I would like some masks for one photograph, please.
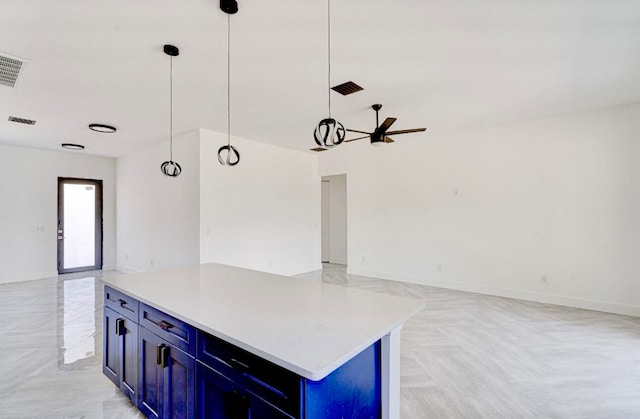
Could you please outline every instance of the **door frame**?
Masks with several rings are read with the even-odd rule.
[[[58,216],[56,234],[57,232],[57,265],[59,274],[97,270],[101,270],[103,265],[103,195],[102,190],[103,180],[62,177],[58,177]],[[81,184],[92,185],[96,188],[95,199],[95,265],[68,269],[64,269],[64,222],[64,184]]]

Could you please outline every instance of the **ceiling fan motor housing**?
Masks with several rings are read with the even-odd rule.
[[[370,139],[371,145],[378,146],[384,144],[385,144],[384,137],[384,133],[379,133],[375,132],[371,135]]]

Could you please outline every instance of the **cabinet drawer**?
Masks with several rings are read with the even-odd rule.
[[[105,286],[104,293],[104,305],[134,322],[138,323],[138,318],[139,304],[137,300],[129,296],[107,286]]]
[[[198,330],[197,340],[198,342],[196,358],[208,366],[228,377],[237,384],[245,388],[250,392],[296,418],[300,414],[301,380],[298,375],[220,339]]]
[[[196,342],[196,335],[194,327],[176,318],[143,303],[140,303],[139,325],[143,327],[192,356],[195,356]]]

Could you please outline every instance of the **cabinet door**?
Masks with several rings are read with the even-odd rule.
[[[139,330],[138,363],[138,409],[149,418],[193,419],[194,412],[195,359],[141,326]]]
[[[137,374],[138,360],[137,352],[138,344],[138,324],[126,318],[120,318],[118,327],[120,334],[119,338],[120,342],[119,355],[120,353],[120,387],[123,393],[129,397],[135,405],[137,403],[137,394],[136,390],[138,386],[138,378]]]
[[[237,385],[227,377],[199,362],[196,362],[196,418],[209,419],[290,419],[293,418],[263,400]]]
[[[249,406],[250,418],[253,419],[292,419],[292,417],[263,400],[255,396],[251,396],[249,400],[250,402]]]
[[[195,359],[176,347],[165,342],[166,347],[165,352],[166,358],[164,372],[164,378],[163,417],[175,419],[192,419],[194,415],[195,383]]]
[[[103,324],[103,372],[116,386],[120,387],[120,372],[119,337],[116,332],[116,322],[119,317],[117,313],[106,307],[104,307]]]
[[[149,418],[161,418],[162,412],[164,371],[159,364],[159,349],[164,345],[164,341],[143,327],[139,327],[138,364],[138,409]]]
[[[248,399],[242,397],[237,388],[232,381],[216,371],[196,361],[196,418],[211,419],[245,419],[249,418],[249,406]]]

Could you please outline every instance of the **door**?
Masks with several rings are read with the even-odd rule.
[[[326,180],[322,180],[321,185],[321,262],[325,263],[329,263],[330,259],[330,186],[330,182]]]
[[[117,313],[109,308],[105,307],[104,312],[103,335],[104,333],[103,344],[103,372],[116,386],[120,387],[120,375],[119,340],[116,324],[120,319]]]
[[[58,246],[58,270],[59,274],[102,269],[102,180],[96,180],[69,178],[58,178],[58,226],[57,230]]]
[[[148,418],[162,418],[163,390],[164,371],[160,368],[161,349],[164,345],[165,341],[159,337],[142,327],[138,329],[139,342],[138,351],[138,409]]]
[[[221,419],[290,419],[292,417],[267,402],[238,386],[230,379],[219,372],[206,366],[200,362],[196,362],[196,376],[197,380],[196,389],[196,418]]]
[[[107,307],[104,307],[103,340],[103,372],[116,386],[120,387],[123,393],[132,400],[133,404],[137,404],[137,396],[136,389],[138,384],[137,370],[138,356],[137,358],[138,337],[138,329],[137,324]]]
[[[195,359],[191,357],[177,348],[167,343],[168,351],[168,361],[164,371],[164,392],[163,407],[164,417],[175,419],[194,419],[195,373]]]

